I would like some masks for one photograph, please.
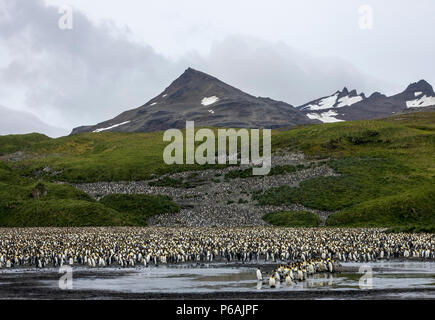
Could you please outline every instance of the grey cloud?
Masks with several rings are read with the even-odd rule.
[[[11,53],[13,60],[8,67],[0,71],[1,81],[10,85],[26,86],[26,103],[30,110],[41,112],[45,117],[53,107],[67,124],[72,125],[95,122],[112,116],[124,108],[142,104],[144,99],[157,93],[166,83],[168,77],[174,77],[182,70],[162,56],[154,52],[151,47],[130,42],[127,36],[120,32],[114,35],[109,25],[97,26],[91,23],[86,16],[76,10],[74,14],[74,30],[62,30],[58,28],[59,15],[57,8],[44,6],[42,1],[31,1],[18,5],[16,1],[1,0],[10,18],[0,22],[0,41]]]
[[[68,133],[65,129],[55,127],[47,124],[43,122],[35,116],[27,112],[19,111],[4,107],[0,105],[0,135],[12,134],[41,133],[45,134],[51,137],[57,137],[65,135]]]
[[[209,56],[196,63],[197,56],[191,59],[192,63],[205,71],[225,79],[230,83],[239,87],[244,90],[256,95],[267,96],[285,101],[295,105],[299,105],[311,100],[331,93],[345,86],[369,93],[388,84],[364,74],[350,63],[340,58],[314,56],[280,42],[276,43],[267,42],[256,38],[238,35],[229,37],[213,46]]]
[[[175,61],[155,52],[149,45],[130,41],[128,31],[114,27],[110,23],[95,25],[82,12],[74,11],[74,29],[66,31],[58,28],[59,13],[57,8],[45,6],[41,0],[21,2],[12,0],[0,0],[0,49],[4,48],[12,59],[8,65],[0,70],[0,80],[4,87],[25,87],[27,109],[52,125],[68,127],[97,123],[112,117],[125,110],[137,107],[159,93],[189,66],[209,73],[249,93],[283,100],[292,104],[298,105],[346,86],[367,92],[376,89],[377,81],[363,74],[348,62],[337,58],[315,57],[281,43],[273,43],[246,36],[232,36],[215,44],[208,55],[202,56],[194,52]]]

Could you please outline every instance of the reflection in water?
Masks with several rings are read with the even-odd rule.
[[[261,290],[262,288],[262,281],[257,281],[257,290]]]
[[[332,287],[336,285],[334,274],[328,274],[315,274],[311,276],[305,281],[300,282],[296,281],[292,283],[291,288],[306,289],[311,289],[327,287],[327,286]]]

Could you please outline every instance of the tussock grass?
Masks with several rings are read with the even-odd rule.
[[[315,214],[311,212],[301,211],[284,211],[282,212],[268,213],[263,217],[263,221],[264,220],[272,225],[283,227],[318,227],[321,222],[320,218]]]
[[[111,208],[125,214],[128,218],[130,220],[136,225],[147,226],[147,218],[164,213],[172,213],[177,212],[181,209],[172,202],[171,198],[167,196],[153,195],[137,195],[115,194],[113,195],[109,195],[101,199],[100,203],[109,208]]]

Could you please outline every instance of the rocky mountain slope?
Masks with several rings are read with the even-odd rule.
[[[337,91],[331,95],[314,100],[298,107],[298,109],[302,111],[311,119],[316,119],[325,123],[355,120],[361,120],[381,118],[406,111],[418,111],[428,107],[435,106],[435,94],[431,85],[424,80],[409,85],[403,92],[392,96],[387,96],[378,92],[374,93],[367,98],[364,93],[358,94],[356,90],[349,92],[346,87],[341,91]]]
[[[269,98],[256,97],[243,92],[205,73],[189,68],[167,88],[159,95],[140,107],[123,113],[112,119],[92,126],[85,126],[74,129],[72,133],[112,131],[127,132],[148,132],[164,130],[172,128],[185,128],[186,120],[195,121],[195,126],[202,126],[236,128],[266,128],[289,127],[299,125],[321,123],[317,120],[311,120],[302,112],[287,103],[273,100]]]

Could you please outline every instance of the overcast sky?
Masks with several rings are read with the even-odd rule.
[[[97,123],[108,119],[125,110],[140,106],[158,94],[189,66],[211,74],[251,94],[285,101],[296,106],[346,87],[370,94],[376,90],[389,95],[402,91],[409,83],[424,79],[435,85],[435,44],[433,33],[435,29],[435,0],[366,0],[306,0],[302,1],[276,0],[96,0],[0,0],[0,106],[0,114],[13,110],[15,120],[20,112],[28,118],[31,113],[52,127],[61,127],[65,135],[75,126]],[[72,29],[61,29],[58,22],[66,11],[58,12],[66,6],[73,7]],[[20,128],[7,130],[19,132],[33,130],[26,121]]]

